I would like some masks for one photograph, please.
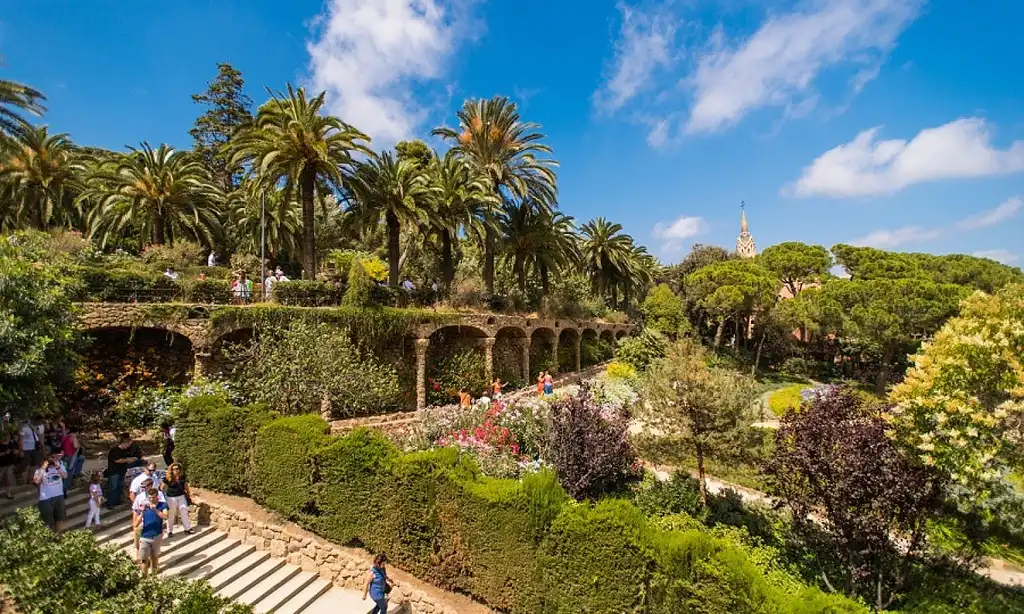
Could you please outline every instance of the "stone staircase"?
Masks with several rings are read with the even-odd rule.
[[[255,548],[211,527],[193,525],[195,532],[190,536],[178,525],[172,538],[163,540],[160,558],[161,576],[206,580],[223,596],[252,605],[256,613],[303,614],[367,614],[372,608],[372,602],[363,600],[357,591],[335,587],[328,580]],[[103,527],[90,529],[98,543],[121,550],[134,559],[130,506],[126,504],[113,511],[103,510]],[[67,517],[63,525],[64,530],[83,529],[88,509],[88,490],[83,486],[75,486],[66,499]],[[0,498],[0,515],[7,515],[23,507],[34,507],[37,501],[37,489],[33,486],[18,486],[13,500]],[[390,612],[397,612],[401,609],[392,605]]]

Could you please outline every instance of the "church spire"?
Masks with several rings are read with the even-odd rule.
[[[747,219],[745,215],[745,202],[741,200],[741,230],[738,238],[736,248],[737,255],[742,258],[751,258],[756,256],[756,248],[754,240],[748,229]]]

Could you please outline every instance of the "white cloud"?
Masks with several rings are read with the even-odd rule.
[[[472,28],[466,26],[474,0],[327,0],[325,13],[318,17],[315,39],[306,43],[310,57],[311,85],[318,90],[327,90],[330,112],[368,134],[375,140],[389,144],[413,135],[429,112],[412,97],[413,85],[440,80],[446,64],[461,42],[468,38]]]
[[[669,222],[657,222],[652,229],[652,236],[660,241],[660,252],[665,256],[670,257],[681,252],[685,241],[702,233],[706,227],[706,223],[703,218],[694,216],[681,216]]]
[[[1024,206],[1024,202],[1019,198],[1015,197],[1007,200],[999,205],[995,208],[969,217],[962,220],[957,224],[958,228],[966,230],[978,229],[996,225],[1003,221],[1015,217],[1021,210]]]
[[[1024,171],[1024,141],[1015,141],[1006,149],[1000,149],[992,144],[991,130],[984,120],[979,118],[961,118],[935,128],[924,129],[909,141],[900,139],[877,140],[878,127],[862,131],[854,140],[825,152],[808,166],[794,185],[783,188],[783,192],[803,196],[823,196],[836,198],[894,193],[914,184],[945,179],[979,177]]]
[[[596,107],[605,111],[616,111],[652,83],[653,72],[660,67],[670,67],[675,60],[672,48],[677,26],[667,15],[643,13],[620,2],[619,9],[622,14],[622,23],[618,40],[615,45],[615,56],[609,67],[607,79],[600,90],[595,92],[592,99]]]
[[[991,259],[1006,264],[1012,264],[1019,260],[1019,256],[1004,249],[994,249],[992,250],[985,250],[974,252],[972,255],[976,257]]]
[[[805,99],[815,99],[814,82],[824,70],[842,64],[868,64],[851,82],[856,92],[877,75],[881,60],[894,45],[899,35],[918,14],[923,0],[833,0],[807,3],[803,10],[770,18],[751,36],[733,48],[717,44],[700,58],[695,74],[689,80],[695,90],[694,102],[684,129],[689,133],[708,132],[721,129],[737,122],[750,111],[764,106],[801,107]]]
[[[854,246],[872,247],[882,249],[887,249],[910,243],[910,244],[926,242],[940,237],[944,232],[940,229],[928,229],[917,226],[909,226],[895,229],[880,229],[852,242]]]

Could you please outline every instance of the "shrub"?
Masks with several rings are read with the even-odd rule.
[[[160,273],[149,271],[110,268],[99,266],[83,266],[78,271],[83,281],[84,299],[103,302],[162,302],[174,300],[181,297],[181,288],[179,284]]]
[[[312,488],[314,482],[311,462],[311,453],[322,445],[329,430],[327,423],[320,416],[306,416],[285,417],[269,422],[258,431],[254,444],[251,463],[252,475],[250,492],[253,498],[288,518],[294,518],[307,511],[314,500]]]
[[[452,289],[450,301],[453,308],[479,308],[485,305],[486,299],[486,294],[483,282],[479,278],[472,277],[463,280],[457,281]]]
[[[666,355],[667,347],[667,342],[664,336],[654,331],[644,329],[640,334],[628,337],[620,341],[615,351],[615,357],[616,361],[630,365],[640,372],[644,371],[653,363],[661,359]]]
[[[777,416],[782,416],[790,411],[799,409],[803,401],[802,392],[808,386],[801,384],[795,384],[772,392],[768,397],[768,405],[770,410]]]
[[[668,284],[663,283],[656,286],[649,291],[640,308],[643,315],[645,326],[667,335],[674,336],[684,333],[690,328],[683,299],[674,292]]]
[[[120,431],[147,430],[159,427],[162,421],[170,416],[171,408],[180,392],[175,388],[159,387],[142,387],[126,390],[119,397],[114,412],[113,423],[104,426]]]
[[[350,277],[353,263],[360,262],[364,271],[372,282],[386,282],[388,278],[388,267],[385,261],[371,253],[357,250],[344,250],[332,249],[322,258],[322,265],[328,272],[341,277],[347,282]]]
[[[608,365],[605,372],[606,377],[610,379],[617,380],[634,381],[637,376],[637,371],[631,364],[615,361]]]
[[[344,291],[342,287],[338,287],[331,283],[314,280],[289,280],[275,283],[272,287],[272,296],[275,301],[283,305],[294,306],[333,306],[340,305],[344,296]]]
[[[344,305],[352,307],[365,307],[370,305],[371,299],[371,292],[374,284],[364,266],[363,262],[357,259],[353,259],[349,270],[347,282],[347,288],[344,294],[342,302]]]
[[[457,398],[459,390],[464,388],[469,394],[478,395],[484,393],[488,388],[489,382],[486,381],[482,352],[468,348],[464,349],[456,349],[438,359],[428,365],[427,397],[428,403],[442,405]]]
[[[141,612],[140,608],[164,614],[245,614],[252,611],[250,607],[216,595],[206,582],[143,576],[136,565],[123,552],[100,546],[88,531],[70,531],[58,536],[43,524],[34,508],[29,508],[0,520],[0,575],[3,579],[3,592],[13,598],[18,612],[25,614],[76,614],[80,612]]]
[[[189,480],[195,485],[220,491],[244,495],[249,492],[249,483],[247,479],[251,445],[260,426],[271,419],[272,415],[260,406],[236,407],[229,404],[224,398],[216,396],[183,397],[180,401],[176,424],[175,457],[185,466]]]
[[[587,385],[582,385],[575,395],[551,404],[551,425],[547,447],[547,454],[564,489],[575,498],[592,497],[614,490],[632,475],[635,454],[628,440],[628,414],[597,404]]]
[[[177,271],[202,263],[204,259],[204,248],[196,243],[178,240],[172,245],[150,245],[145,247],[140,255],[141,261],[162,272],[169,266]]]
[[[698,481],[685,472],[675,471],[668,480],[648,479],[637,489],[634,498],[636,504],[647,516],[662,516],[683,513],[697,519],[704,518],[706,511],[700,500],[700,487]]]
[[[260,257],[254,254],[240,253],[235,253],[231,255],[229,263],[231,271],[243,271],[247,274],[248,278],[254,281],[254,285],[258,281],[262,281],[261,276],[261,262]]]
[[[232,298],[231,286],[228,281],[221,279],[190,279],[181,283],[185,300],[188,302],[201,303],[222,304],[230,302]]]

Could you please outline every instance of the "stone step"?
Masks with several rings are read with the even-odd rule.
[[[359,592],[347,589],[331,588],[312,604],[305,609],[301,610],[302,614],[368,614],[373,607],[373,603],[368,600],[363,600]],[[391,614],[391,606],[388,613]]]
[[[251,605],[257,604],[264,598],[274,592],[293,577],[297,575],[301,572],[300,568],[294,565],[288,564],[284,564],[271,574],[267,575],[260,581],[243,593],[237,597],[237,601]]]
[[[258,566],[271,558],[269,553],[265,552],[257,551],[252,546],[253,550],[240,559],[224,569],[218,570],[208,575],[203,575],[197,576],[207,580],[214,589],[218,590],[230,584]],[[196,572],[189,574],[189,579],[197,579]],[[200,567],[199,573],[203,571]]]
[[[177,559],[169,561],[162,566],[162,573],[167,576],[184,575],[203,566],[226,566],[218,562],[220,556],[226,555],[242,544],[238,540],[222,539],[215,543],[198,545],[191,551],[179,551]]]
[[[301,591],[275,610],[275,614],[298,614],[307,610],[307,608],[332,589],[332,581],[318,576],[314,581],[309,584]]]
[[[204,579],[208,581],[214,576],[225,570],[233,567],[239,562],[248,557],[256,551],[255,545],[240,543],[236,546],[218,556],[216,560],[206,563],[179,575],[191,580]]]
[[[274,558],[268,558],[236,579],[222,587],[217,589],[217,593],[225,597],[232,599],[236,599],[251,588],[281,568],[285,567],[285,560]]]
[[[305,589],[305,588],[319,579],[318,574],[301,570],[271,593],[267,595],[255,604],[254,611],[257,614],[264,614],[275,612],[282,606]]]
[[[105,516],[101,516],[103,523],[103,527],[94,532],[94,537],[99,544],[108,544],[112,541],[122,536],[126,533],[131,534],[131,511],[129,507],[124,507],[112,512],[107,511]]]

